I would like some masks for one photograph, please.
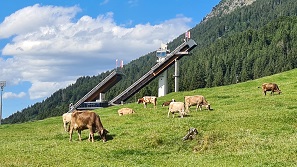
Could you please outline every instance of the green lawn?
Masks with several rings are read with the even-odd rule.
[[[116,106],[95,110],[99,115],[104,126],[109,132],[108,141],[104,144],[97,135],[94,143],[88,142],[88,130],[83,131],[83,141],[79,143],[77,133],[73,134],[74,141],[69,143],[69,135],[64,130],[62,124],[62,117],[55,117],[39,121],[10,125],[0,125],[0,166],[229,166],[297,166],[297,84],[296,80],[297,70],[287,72],[255,80],[228,86],[194,90],[187,92],[171,93],[164,97],[158,98],[158,106],[155,110],[150,103],[145,110],[141,104],[127,104],[123,106]],[[182,102],[185,95],[195,95],[197,94],[204,95],[211,105],[212,111],[205,110],[196,112],[192,106],[190,114],[182,119],[178,117],[172,118],[167,118],[167,107],[161,107],[162,103],[173,98]],[[276,82],[283,93],[280,95],[264,96],[259,87],[264,82]],[[190,127],[195,127],[200,133],[192,140],[182,141],[182,138]],[[123,107],[131,107],[137,112],[133,115],[118,116],[117,110]]]

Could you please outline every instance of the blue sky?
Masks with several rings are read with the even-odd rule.
[[[159,48],[161,43],[167,43],[201,22],[204,17],[211,12],[212,8],[219,3],[219,0],[148,0],[32,0],[28,1],[22,0],[0,0],[0,7],[0,81],[7,81],[3,93],[2,119],[12,114],[45,99],[59,89],[64,88],[73,83],[81,76],[92,76],[108,70],[115,68],[116,59],[122,60],[125,64]]]

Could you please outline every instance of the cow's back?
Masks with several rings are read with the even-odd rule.
[[[130,108],[122,108],[118,110],[118,114],[121,116],[122,115],[128,114],[132,114],[136,112],[132,109]]]
[[[89,126],[95,126],[96,117],[97,117],[96,113],[89,111],[82,111],[84,112],[78,111],[76,111],[72,113],[71,123],[75,128],[76,129],[81,129],[81,130],[89,128],[87,127]]]
[[[189,105],[190,106],[195,105],[199,102],[205,101],[205,100],[204,96],[200,95],[195,95],[193,96],[185,96],[185,103]]]

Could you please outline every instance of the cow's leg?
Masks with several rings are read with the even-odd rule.
[[[69,135],[70,133],[70,136],[69,140],[71,143],[72,140],[73,128],[72,126],[70,129]]]
[[[185,104],[186,112],[190,113],[188,112],[190,112],[189,109],[189,105],[187,104]]]
[[[89,132],[90,130],[89,137],[89,141],[90,141],[94,142],[94,138],[95,126],[93,131],[93,126],[88,126]]]
[[[94,142],[94,133],[92,131],[89,136],[90,136],[92,142]]]
[[[265,96],[266,96],[266,91],[265,90],[263,91]]]
[[[81,130],[78,130],[79,141],[82,141],[81,134]]]

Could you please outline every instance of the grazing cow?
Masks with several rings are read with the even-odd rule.
[[[279,95],[281,92],[281,91],[278,86],[277,84],[273,83],[263,83],[262,85],[262,89],[264,93],[265,97],[266,95],[266,91],[271,91],[271,95],[274,95],[274,92],[278,92]],[[260,88],[259,86],[258,88]]]
[[[168,119],[171,112],[172,113],[174,118],[174,113],[179,113],[182,119],[185,114],[185,106],[183,102],[172,102],[169,104]]]
[[[132,114],[136,112],[132,109],[130,108],[121,108],[123,109],[119,109],[118,112],[119,116],[125,115],[128,114]]]
[[[147,106],[147,103],[151,103],[155,106],[153,107],[156,108],[157,102],[157,97],[155,96],[145,96],[142,98],[138,99],[138,103],[137,101],[138,104],[143,103],[144,104],[144,108],[148,107]]]
[[[190,112],[189,111],[190,106],[192,106],[196,105],[196,111],[197,111],[199,107],[201,112],[202,109],[202,106],[205,106],[209,111],[210,109],[210,105],[206,100],[204,96],[200,95],[196,95],[194,96],[186,96],[184,97],[186,112]]]
[[[96,131],[105,143],[106,139],[106,136],[108,132],[103,126],[100,119],[99,115],[94,112],[90,111],[78,112],[80,111],[76,111],[72,113],[71,118],[70,133],[70,137],[69,141],[72,141],[72,138],[73,130],[77,130],[78,132],[79,139],[81,142],[81,131],[87,129],[90,131],[89,140],[93,140],[91,141],[94,142],[94,134]]]
[[[168,105],[172,102],[175,102],[175,99],[170,100],[172,101],[167,101],[162,104],[162,107],[166,106],[170,106]]]

